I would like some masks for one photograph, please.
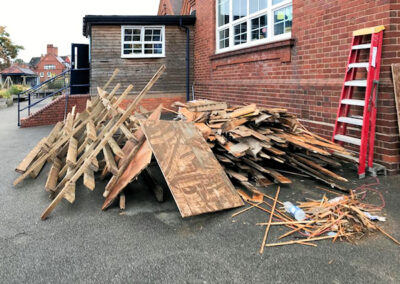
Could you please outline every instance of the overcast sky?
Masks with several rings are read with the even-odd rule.
[[[156,15],[158,8],[159,0],[113,0],[109,1],[101,0],[71,0],[67,1],[55,0],[41,0],[37,1],[29,0],[2,0],[0,10],[0,26],[6,26],[13,42],[19,45],[24,46],[25,50],[21,51],[18,57],[28,62],[31,57],[38,56],[46,53],[46,44],[51,43],[59,48],[59,55],[70,55],[71,43],[88,43],[87,38],[83,37],[82,33],[83,17],[86,15]]]

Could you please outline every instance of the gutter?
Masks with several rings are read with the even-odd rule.
[[[187,36],[186,43],[186,101],[190,101],[190,31],[189,27],[185,26],[182,22],[182,17],[180,20],[180,27],[185,29],[186,31]]]

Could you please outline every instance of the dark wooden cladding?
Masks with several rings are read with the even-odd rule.
[[[116,68],[121,69],[115,80],[121,84],[119,94],[130,84],[134,85],[133,93],[139,92],[163,63],[167,68],[165,72],[159,80],[154,86],[149,94],[162,92],[166,94],[170,93],[186,95],[186,31],[178,26],[165,26],[165,57],[161,58],[121,58],[121,26],[92,26],[91,39],[91,93],[95,95],[97,86],[103,86]],[[190,86],[192,85],[193,79],[193,37],[193,30],[191,27],[190,51],[191,65]]]

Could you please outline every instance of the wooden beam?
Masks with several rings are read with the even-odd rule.
[[[108,144],[104,146],[103,151],[108,171],[115,175],[118,174],[118,168],[115,161],[114,157]]]
[[[121,148],[119,146],[117,142],[111,137],[110,137],[108,141],[108,144],[111,148],[114,154],[120,158],[123,158],[125,155]]]
[[[48,191],[54,191],[57,185],[58,179],[58,175],[62,164],[60,159],[56,158],[55,160],[54,158],[53,164],[50,170],[45,186],[45,190]]]
[[[77,157],[77,152],[78,140],[73,137],[71,137],[69,143],[69,145],[66,159],[66,163],[69,167],[73,167],[76,165]]]
[[[89,168],[85,170],[84,174],[84,178],[83,182],[85,186],[86,187],[90,190],[93,191],[95,188],[95,184],[94,171]]]
[[[24,173],[40,152],[40,151],[42,147],[45,143],[47,139],[48,138],[43,138],[43,139],[39,141],[39,142],[21,162],[16,168],[15,171],[20,173]]]
[[[94,124],[92,120],[89,120],[87,123],[86,128],[87,138],[91,140],[91,141],[95,141],[97,136],[96,135],[96,129]]]

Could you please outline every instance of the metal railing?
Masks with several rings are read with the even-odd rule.
[[[18,102],[18,126],[20,126],[21,111],[28,110],[28,117],[31,113],[31,108],[37,105],[43,101],[58,94],[63,92],[71,87],[69,80],[71,71],[71,69],[67,69],[61,73],[35,86],[23,92],[19,93],[17,98]],[[43,89],[48,87],[51,83],[55,82],[60,79],[61,77],[63,81],[63,86],[49,94],[45,94],[44,97],[39,100],[32,103],[31,100],[32,95],[37,94]],[[28,106],[21,108],[21,98],[27,96],[28,102]],[[69,97],[68,91],[66,94],[66,105],[65,109],[67,109],[68,95]]]

